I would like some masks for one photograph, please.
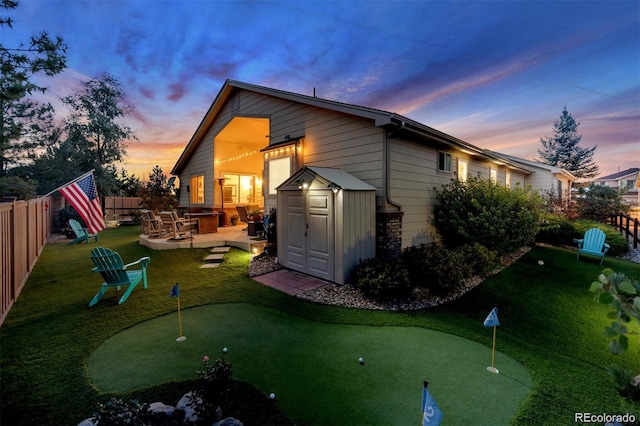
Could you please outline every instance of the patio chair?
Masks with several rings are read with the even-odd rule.
[[[162,223],[162,229],[172,235],[173,235],[172,239],[184,239],[187,233],[191,233],[198,228],[198,219],[185,219],[179,217],[176,211],[164,211],[159,213]]]
[[[87,228],[83,228],[78,221],[74,219],[69,219],[69,225],[72,229],[77,238],[71,241],[66,245],[73,245],[81,241],[85,241],[88,245],[90,238],[95,238],[96,243],[98,240],[98,234],[90,234]]]
[[[248,223],[248,213],[247,215],[248,210],[246,206],[236,206],[236,209],[238,213],[240,220],[240,222],[247,223]],[[248,230],[248,227],[246,227],[241,230],[245,231]]]
[[[161,222],[160,218],[156,217],[154,212],[151,210],[141,209],[141,215],[142,229],[144,234],[149,235],[149,237],[161,237],[163,233]]]
[[[118,291],[122,286],[129,286],[120,299],[118,304],[124,303],[127,299],[137,284],[142,280],[145,290],[147,287],[147,278],[146,267],[150,261],[150,257],[143,257],[134,262],[125,265],[122,260],[119,254],[108,248],[97,247],[92,250],[90,256],[95,266],[91,272],[99,272],[105,281],[103,283],[99,291],[93,298],[89,304],[90,307],[96,304],[110,287],[116,287]],[[130,267],[137,264],[141,264],[141,270],[126,270]]]
[[[610,246],[609,244],[605,243],[605,233],[601,229],[595,228],[591,228],[585,232],[583,239],[573,239],[578,245],[578,254],[577,259],[579,260],[581,254],[587,254],[600,257],[600,264],[602,265],[605,253],[609,250]]]

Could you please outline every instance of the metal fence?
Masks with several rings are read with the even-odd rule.
[[[0,325],[1,325],[25,284],[43,249],[51,232],[52,224],[51,197],[44,197],[38,199],[8,203],[0,203],[0,272],[2,276],[2,285],[0,289]]]

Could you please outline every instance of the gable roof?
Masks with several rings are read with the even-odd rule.
[[[318,177],[331,187],[335,187],[347,191],[375,191],[376,188],[340,169],[314,166],[303,166],[276,188],[278,190],[295,184],[301,177],[308,176],[313,178]]]
[[[373,108],[344,103],[252,84],[228,79],[225,82],[170,173],[179,176],[198,146],[202,141],[208,129],[224,104],[234,90],[240,89],[288,100],[294,102],[373,120],[375,126],[393,130],[401,130],[409,132],[423,138],[428,137],[448,146],[460,149],[467,153],[495,160],[501,161],[511,168],[517,169],[530,175],[532,171],[520,164],[499,156],[492,152],[478,147],[396,113]]]
[[[518,157],[500,153],[492,151],[496,156],[497,155],[525,165],[531,167],[536,168],[545,169],[554,174],[561,174],[573,181],[579,179],[569,171],[565,169],[555,166],[539,162],[533,160],[529,160]]]
[[[625,177],[629,177],[639,172],[640,168],[630,168],[613,174],[612,174],[600,177],[596,179],[593,180],[597,181],[612,180],[617,180],[621,179]]]

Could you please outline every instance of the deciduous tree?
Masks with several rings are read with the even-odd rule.
[[[124,117],[134,113],[134,107],[125,103],[125,94],[118,80],[113,76],[105,74],[99,78],[82,83],[83,88],[73,95],[63,98],[63,103],[68,107],[70,112],[65,121],[66,140],[62,143],[60,148],[77,156],[78,161],[84,169],[95,169],[98,188],[101,193],[105,194],[101,187],[106,187],[117,173],[113,168],[107,174],[107,166],[122,160],[126,152],[126,146],[129,141],[137,139],[132,129],[120,121]]]

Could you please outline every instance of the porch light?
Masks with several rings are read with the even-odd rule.
[[[328,188],[332,190],[334,194],[337,194],[338,192],[341,188],[333,182],[328,185]]]
[[[298,189],[300,190],[307,189],[309,186],[309,184],[303,180],[301,179],[296,182],[298,185]]]

